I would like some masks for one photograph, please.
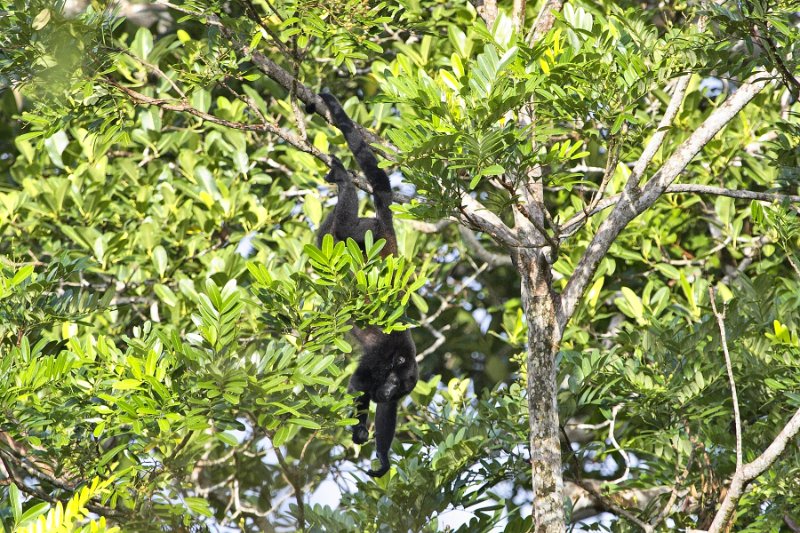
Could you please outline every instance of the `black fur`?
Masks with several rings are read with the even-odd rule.
[[[362,444],[368,440],[367,420],[370,400],[377,404],[375,425],[376,453],[380,463],[380,469],[368,471],[369,476],[381,477],[390,470],[389,451],[395,433],[398,401],[412,391],[418,380],[418,370],[415,345],[409,331],[386,333],[375,327],[354,328],[353,333],[362,346],[362,356],[349,384],[349,392],[362,392],[356,403],[359,423],[352,428],[354,443]],[[372,188],[376,217],[359,217],[356,191],[348,173],[337,158],[331,157],[331,170],[325,179],[329,182],[336,183],[339,189],[338,203],[319,228],[318,240],[330,233],[337,242],[352,237],[363,249],[365,231],[371,230],[375,239],[386,239],[387,243],[381,254],[385,256],[398,251],[390,207],[392,195],[389,177],[378,165],[376,157],[336,98],[328,93],[322,93],[321,97],[332,114],[334,125],[341,130],[350,149]]]

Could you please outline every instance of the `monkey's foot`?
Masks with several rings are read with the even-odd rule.
[[[365,425],[360,424],[352,427],[352,439],[354,443],[359,444],[363,444],[368,441],[369,437],[368,431]]]
[[[388,464],[382,464],[380,468],[376,470],[368,470],[367,473],[369,476],[377,478],[384,476],[390,469],[390,465]]]
[[[390,464],[388,454],[377,453],[380,464],[380,468],[376,470],[368,470],[367,474],[372,477],[381,477],[387,473],[390,469]]]

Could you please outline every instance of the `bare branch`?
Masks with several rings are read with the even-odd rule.
[[[416,355],[416,360],[419,362],[423,361],[427,356],[435,352],[446,340],[444,333],[445,332],[451,329],[451,325],[448,324],[440,328],[436,328],[432,326],[426,321],[423,326],[434,338],[434,342],[423,351]]]
[[[727,338],[724,320],[726,312],[726,308],[720,313],[717,308],[714,288],[710,285],[708,289],[712,310],[717,321],[721,337],[721,342],[728,376],[731,389],[731,395],[733,404],[735,429],[736,447],[736,471],[741,470],[743,461],[742,456],[742,442],[741,419],[738,400],[738,396],[729,352],[727,342]]]
[[[574,482],[582,489],[588,493],[596,500],[600,503],[602,507],[624,518],[637,526],[643,531],[647,533],[652,533],[655,528],[643,521],[630,511],[618,504],[609,497],[604,496],[597,487],[593,486],[588,480],[578,480]]]
[[[508,266],[512,264],[510,256],[490,252],[482,245],[474,233],[469,229],[462,226],[459,229],[463,241],[474,254],[477,258],[486,263],[492,268],[500,266]]]
[[[670,127],[682,104],[689,82],[691,78],[691,74],[686,74],[677,80],[672,96],[663,116],[659,123],[656,131],[649,141],[633,168],[626,187],[635,187],[637,186],[647,167],[665,139]]]
[[[682,143],[648,182],[642,188],[640,198],[633,198],[636,216],[652,205],[656,200],[683,171],[689,163],[715,135],[737,115],[739,111],[764,89],[771,80],[771,76],[762,70],[758,70],[743,83],[741,87],[707,118],[705,122]]]
[[[511,14],[512,24],[515,32],[521,33],[524,28],[525,20],[525,16],[526,0],[513,0],[512,15]]]
[[[739,199],[755,200],[769,202],[780,202],[787,201],[791,203],[800,203],[800,195],[790,195],[778,193],[761,192],[745,190],[736,190],[713,186],[692,184],[673,184],[666,188],[666,193],[691,193],[706,194],[729,197]]]
[[[655,529],[669,516],[670,512],[678,497],[680,490],[688,477],[696,455],[696,446],[693,446],[686,464],[682,471],[681,471],[676,474],[670,496],[668,500],[659,513],[650,521],[650,525]]]
[[[284,457],[279,447],[273,445],[273,449],[285,479],[293,488],[298,511],[298,523],[300,531],[306,531],[303,494],[304,496],[304,491],[302,482],[299,478],[299,473],[294,470],[288,463]],[[270,440],[273,440],[273,435],[269,434]]]
[[[683,142],[641,190],[637,187],[630,187],[624,191],[611,214],[600,226],[570,278],[561,296],[561,304],[558,314],[558,322],[562,331],[574,312],[580,298],[590,283],[598,265],[619,234],[633,219],[653,205],[701,149],[747,105],[769,82],[769,77],[760,70],[755,73],[724,103],[711,114],[702,125]]]
[[[286,45],[280,38],[278,34],[273,31],[264,21],[262,17],[258,14],[258,10],[251,0],[240,0],[245,7],[245,11],[250,19],[257,23],[272,39],[281,52],[286,56],[292,56],[291,52]]]
[[[494,213],[489,210],[477,200],[468,194],[465,193],[461,195],[460,219],[469,226],[479,229],[494,238],[496,242],[509,247],[519,247],[519,241],[514,232]]]
[[[602,199],[606,189],[618,166],[622,144],[621,139],[612,137],[608,151],[608,156],[601,181],[600,185],[593,195],[588,206],[584,208],[584,213],[588,213],[594,210]]]
[[[546,0],[541,9],[536,19],[526,40],[531,46],[538,41],[550,30],[555,22],[555,13],[560,12],[563,6],[563,0]]]
[[[491,29],[493,26],[498,14],[497,0],[478,0],[474,2],[477,13],[483,20],[486,26]]]
[[[619,412],[622,407],[622,404],[618,404],[612,408],[611,413],[612,417],[609,425],[608,438],[611,443],[620,455],[622,457],[625,467],[623,473],[615,480],[610,481],[611,484],[615,484],[624,481],[630,473],[630,460],[627,453],[619,444],[615,436],[616,419]]]
[[[792,195],[777,193],[729,189],[720,187],[696,184],[672,184],[667,187],[664,194],[679,194],[692,193],[731,197],[737,199],[753,200],[767,202],[781,202],[800,203],[800,195]],[[593,209],[583,213],[576,214],[559,228],[559,237],[562,242],[567,238],[577,232],[585,221],[591,216],[617,204],[622,195],[618,194],[604,199],[598,203]]]
[[[416,232],[429,234],[442,232],[446,227],[453,223],[458,222],[454,219],[446,218],[433,223],[416,220],[403,220],[403,223],[407,224]]]
[[[217,27],[222,35],[229,40],[241,55],[250,58],[257,68],[280,85],[290,94],[294,92],[298,98],[307,105],[313,105],[317,110],[329,123],[333,123],[331,115],[324,102],[315,92],[301,82],[292,74],[259,51],[254,49],[240,40],[233,30],[224,25],[217,15],[209,13],[199,13],[171,3],[164,0],[157,0],[157,4],[163,5],[180,12],[204,19],[206,24]],[[356,123],[356,127],[371,144],[387,147],[387,143],[375,134]],[[395,159],[389,154],[382,154],[388,159],[393,161]]]
[[[744,465],[736,471],[723,501],[708,531],[710,533],[718,533],[725,530],[728,523],[732,517],[739,500],[742,495],[747,484],[760,475],[776,461],[785,448],[788,442],[794,438],[800,430],[800,409],[798,409],[764,452],[757,458],[751,462]]]
[[[103,81],[119,90],[137,104],[153,106],[172,111],[183,112],[213,123],[234,129],[248,131],[273,133],[283,139],[289,144],[302,151],[313,155],[327,164],[331,159],[312,145],[304,141],[291,132],[284,130],[276,125],[268,122],[263,122],[259,124],[250,124],[226,120],[195,108],[182,101],[152,98],[122,85],[115,81],[105,77]]]

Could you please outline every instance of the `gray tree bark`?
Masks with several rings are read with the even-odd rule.
[[[533,499],[533,513],[537,533],[562,533],[565,529],[563,506],[563,495],[564,491],[560,447],[558,410],[556,400],[557,389],[555,357],[559,342],[556,325],[555,301],[550,289],[551,281],[550,267],[541,249],[521,249],[516,262],[521,278],[521,294],[528,327],[527,366],[527,378]]]

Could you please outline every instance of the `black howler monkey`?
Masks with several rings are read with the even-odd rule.
[[[389,451],[395,433],[398,401],[412,391],[418,379],[415,345],[409,331],[385,333],[376,327],[359,328],[354,326],[352,332],[362,346],[362,356],[347,389],[352,393],[357,391],[362,393],[357,402],[358,424],[352,427],[353,442],[361,445],[368,440],[367,420],[370,400],[377,404],[375,424],[376,451],[381,468],[366,472],[372,477],[382,477],[390,468]],[[337,242],[352,237],[363,250],[365,232],[371,230],[375,239],[386,239],[386,244],[381,253],[385,256],[398,251],[390,207],[392,196],[389,176],[380,168],[373,152],[335,97],[327,92],[319,95],[332,113],[334,125],[341,130],[350,149],[372,188],[375,213],[375,217],[359,217],[356,191],[349,175],[337,158],[331,157],[331,169],[325,180],[338,185],[338,203],[319,228],[318,241],[326,234],[331,234]]]

